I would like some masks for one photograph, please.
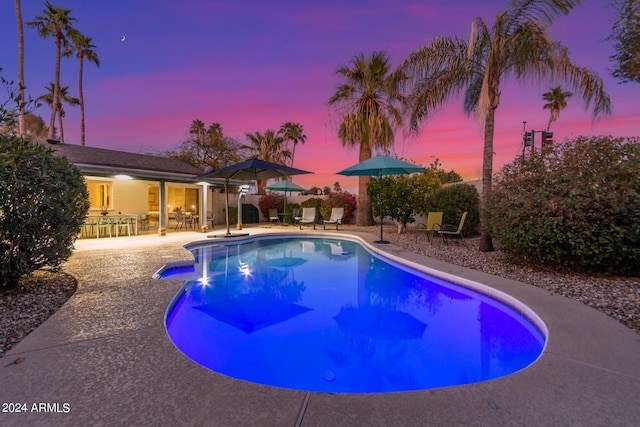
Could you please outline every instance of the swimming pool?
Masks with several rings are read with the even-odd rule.
[[[371,393],[428,389],[478,382],[505,376],[525,368],[540,356],[546,340],[538,326],[542,321],[524,317],[521,308],[503,303],[477,290],[453,284],[373,254],[356,240],[312,237],[286,238],[270,236],[241,241],[189,246],[195,259],[191,264],[165,266],[156,276],[186,282],[167,309],[166,330],[174,345],[193,361],[211,370],[239,379],[273,386],[311,391],[338,393]]]

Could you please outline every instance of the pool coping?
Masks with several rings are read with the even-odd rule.
[[[479,282],[521,301],[542,319],[547,328],[547,345],[538,361],[526,369],[506,377],[475,384],[422,391],[376,394],[330,394],[281,389],[248,383],[212,373],[188,360],[169,342],[163,323],[165,310],[183,281],[154,281],[150,275],[168,260],[188,260],[190,254],[180,244],[202,239],[203,234],[193,233],[170,237],[121,238],[112,249],[84,241],[64,267],[79,279],[78,291],[59,311],[5,355],[0,366],[0,402],[58,403],[59,412],[0,413],[0,425],[79,425],[107,423],[115,425],[139,424],[296,425],[419,425],[431,424],[464,425],[550,425],[631,425],[640,418],[640,405],[636,405],[640,387],[640,336],[615,320],[587,306],[536,287],[420,256],[393,245],[375,246],[373,234],[337,231],[283,230],[288,234],[340,237],[355,235],[390,259],[395,257],[470,281]],[[251,228],[251,234],[274,233],[268,228]],[[61,403],[68,403],[71,409],[66,413]],[[9,363],[23,357],[23,363]],[[117,258],[119,267],[112,268]]]

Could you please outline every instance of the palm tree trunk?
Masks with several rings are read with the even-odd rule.
[[[367,185],[371,178],[367,176],[359,176],[358,193],[358,202],[356,220],[356,226],[370,226],[374,225],[371,201],[367,193]],[[361,162],[371,158],[371,149],[368,144],[360,143],[359,156],[359,161]],[[379,221],[383,221],[381,217]]]
[[[60,132],[60,142],[63,143],[64,143],[64,135],[63,124],[62,111],[58,111],[59,128]]]
[[[79,56],[79,95],[81,118],[81,146],[85,146],[85,114],[83,92],[83,56],[81,53]]]
[[[484,143],[482,179],[482,204],[484,205],[490,196],[492,185],[492,172],[493,150],[494,127],[495,113],[495,108],[489,108],[485,120]],[[494,250],[491,237],[488,231],[488,227],[486,223],[486,219],[482,219],[480,226],[480,237],[479,250],[482,252],[489,252]]]
[[[54,90],[52,102],[52,112],[50,122],[50,126],[49,131],[48,138],[53,139],[54,137],[56,111],[57,113],[59,102],[60,73],[61,44],[61,39],[58,37],[56,37],[56,64],[55,71]]]
[[[25,111],[24,103],[25,99],[24,86],[25,88],[24,75],[24,35],[20,0],[15,0],[14,3],[17,23],[18,35],[18,76],[19,96],[21,101],[18,120],[18,132],[20,136],[24,136],[26,134]]]

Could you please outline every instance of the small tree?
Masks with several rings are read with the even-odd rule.
[[[415,221],[414,213],[425,213],[425,201],[442,185],[434,172],[427,172],[421,174],[387,176],[382,178],[382,197],[383,213],[398,222],[398,233],[404,232],[407,224]],[[376,216],[380,216],[380,179],[374,179],[368,185],[367,190],[372,202],[373,211]]]
[[[0,253],[2,257],[0,261],[0,286],[16,286],[21,276],[46,266],[57,267],[71,255],[73,244],[80,230],[89,207],[88,194],[84,180],[79,170],[63,158],[54,156],[48,147],[16,137],[0,136]]]

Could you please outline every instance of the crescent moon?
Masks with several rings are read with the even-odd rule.
[[[121,42],[124,42],[126,40],[126,36],[123,35],[121,39]]]

